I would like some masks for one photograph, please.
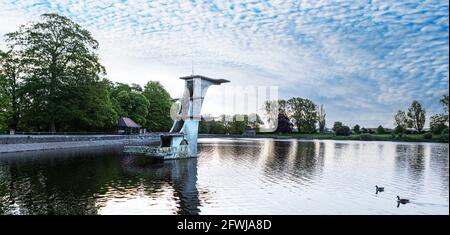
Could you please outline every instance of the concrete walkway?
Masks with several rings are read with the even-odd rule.
[[[114,146],[135,145],[150,144],[154,144],[159,142],[159,138],[151,137],[143,139],[130,139],[108,140],[82,141],[60,142],[37,143],[15,144],[0,144],[0,157],[1,153],[5,153],[20,152],[28,151],[51,150],[59,149],[76,148],[81,148],[103,146]]]

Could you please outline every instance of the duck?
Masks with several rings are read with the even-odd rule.
[[[384,191],[384,187],[378,187],[376,184],[375,188],[376,186],[376,192],[383,192]]]
[[[397,196],[397,202],[403,204],[409,203],[411,201],[409,199],[399,198],[401,197]]]

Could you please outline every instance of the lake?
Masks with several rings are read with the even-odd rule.
[[[260,139],[199,139],[199,158],[142,165],[134,164],[133,157],[123,155],[121,148],[74,149],[61,151],[31,152],[8,154],[0,154],[0,214],[449,214],[449,145],[433,143],[411,143],[314,140],[309,141]],[[412,200],[410,204],[397,204],[396,195]],[[376,193],[375,185],[386,187],[384,192]]]

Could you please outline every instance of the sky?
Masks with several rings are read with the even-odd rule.
[[[449,2],[445,0],[411,1],[370,0],[350,1],[290,1],[274,0],[226,1],[222,0],[186,1],[171,0],[161,1],[135,0],[89,0],[83,1],[61,0],[0,0],[0,42],[5,33],[16,30],[19,25],[35,20],[43,13],[57,13],[68,17],[90,31],[100,44],[99,55],[107,71],[107,78],[116,82],[135,83],[143,85],[150,80],[160,81],[174,98],[181,96],[184,84],[177,78],[194,73],[216,78],[229,79],[231,83],[209,89],[202,113],[218,114],[224,111],[225,90],[235,90],[268,86],[277,86],[279,98],[303,97],[323,105],[327,113],[327,126],[331,128],[333,121],[340,121],[348,125],[358,124],[366,127],[386,126],[393,127],[393,115],[400,109],[405,110],[414,99],[420,101],[427,111],[427,117],[442,111],[439,100],[444,94],[449,94]]]

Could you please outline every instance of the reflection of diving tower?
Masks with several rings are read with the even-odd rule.
[[[197,156],[197,140],[198,136],[199,122],[201,119],[201,110],[204,98],[209,86],[214,85],[219,85],[230,81],[223,79],[214,79],[198,75],[193,75],[191,76],[182,77],[179,79],[185,80],[185,88],[183,96],[180,101],[181,105],[178,111],[178,117],[175,121],[170,131],[170,135],[176,138],[173,134],[181,134],[183,138],[187,143],[188,147],[188,156],[193,157]],[[183,143],[181,139],[179,143]]]
[[[156,147],[152,146],[124,146],[124,152],[127,153],[136,155],[144,155],[155,159],[164,160],[184,158],[197,156],[197,143],[199,124],[201,117],[201,109],[206,92],[209,86],[214,85],[219,85],[230,81],[223,79],[214,79],[198,75],[191,75],[193,76],[181,77],[180,79],[185,80],[185,88],[183,96],[180,100],[180,105],[177,111],[174,123],[169,133],[165,133],[160,136],[161,140],[160,146]]]

